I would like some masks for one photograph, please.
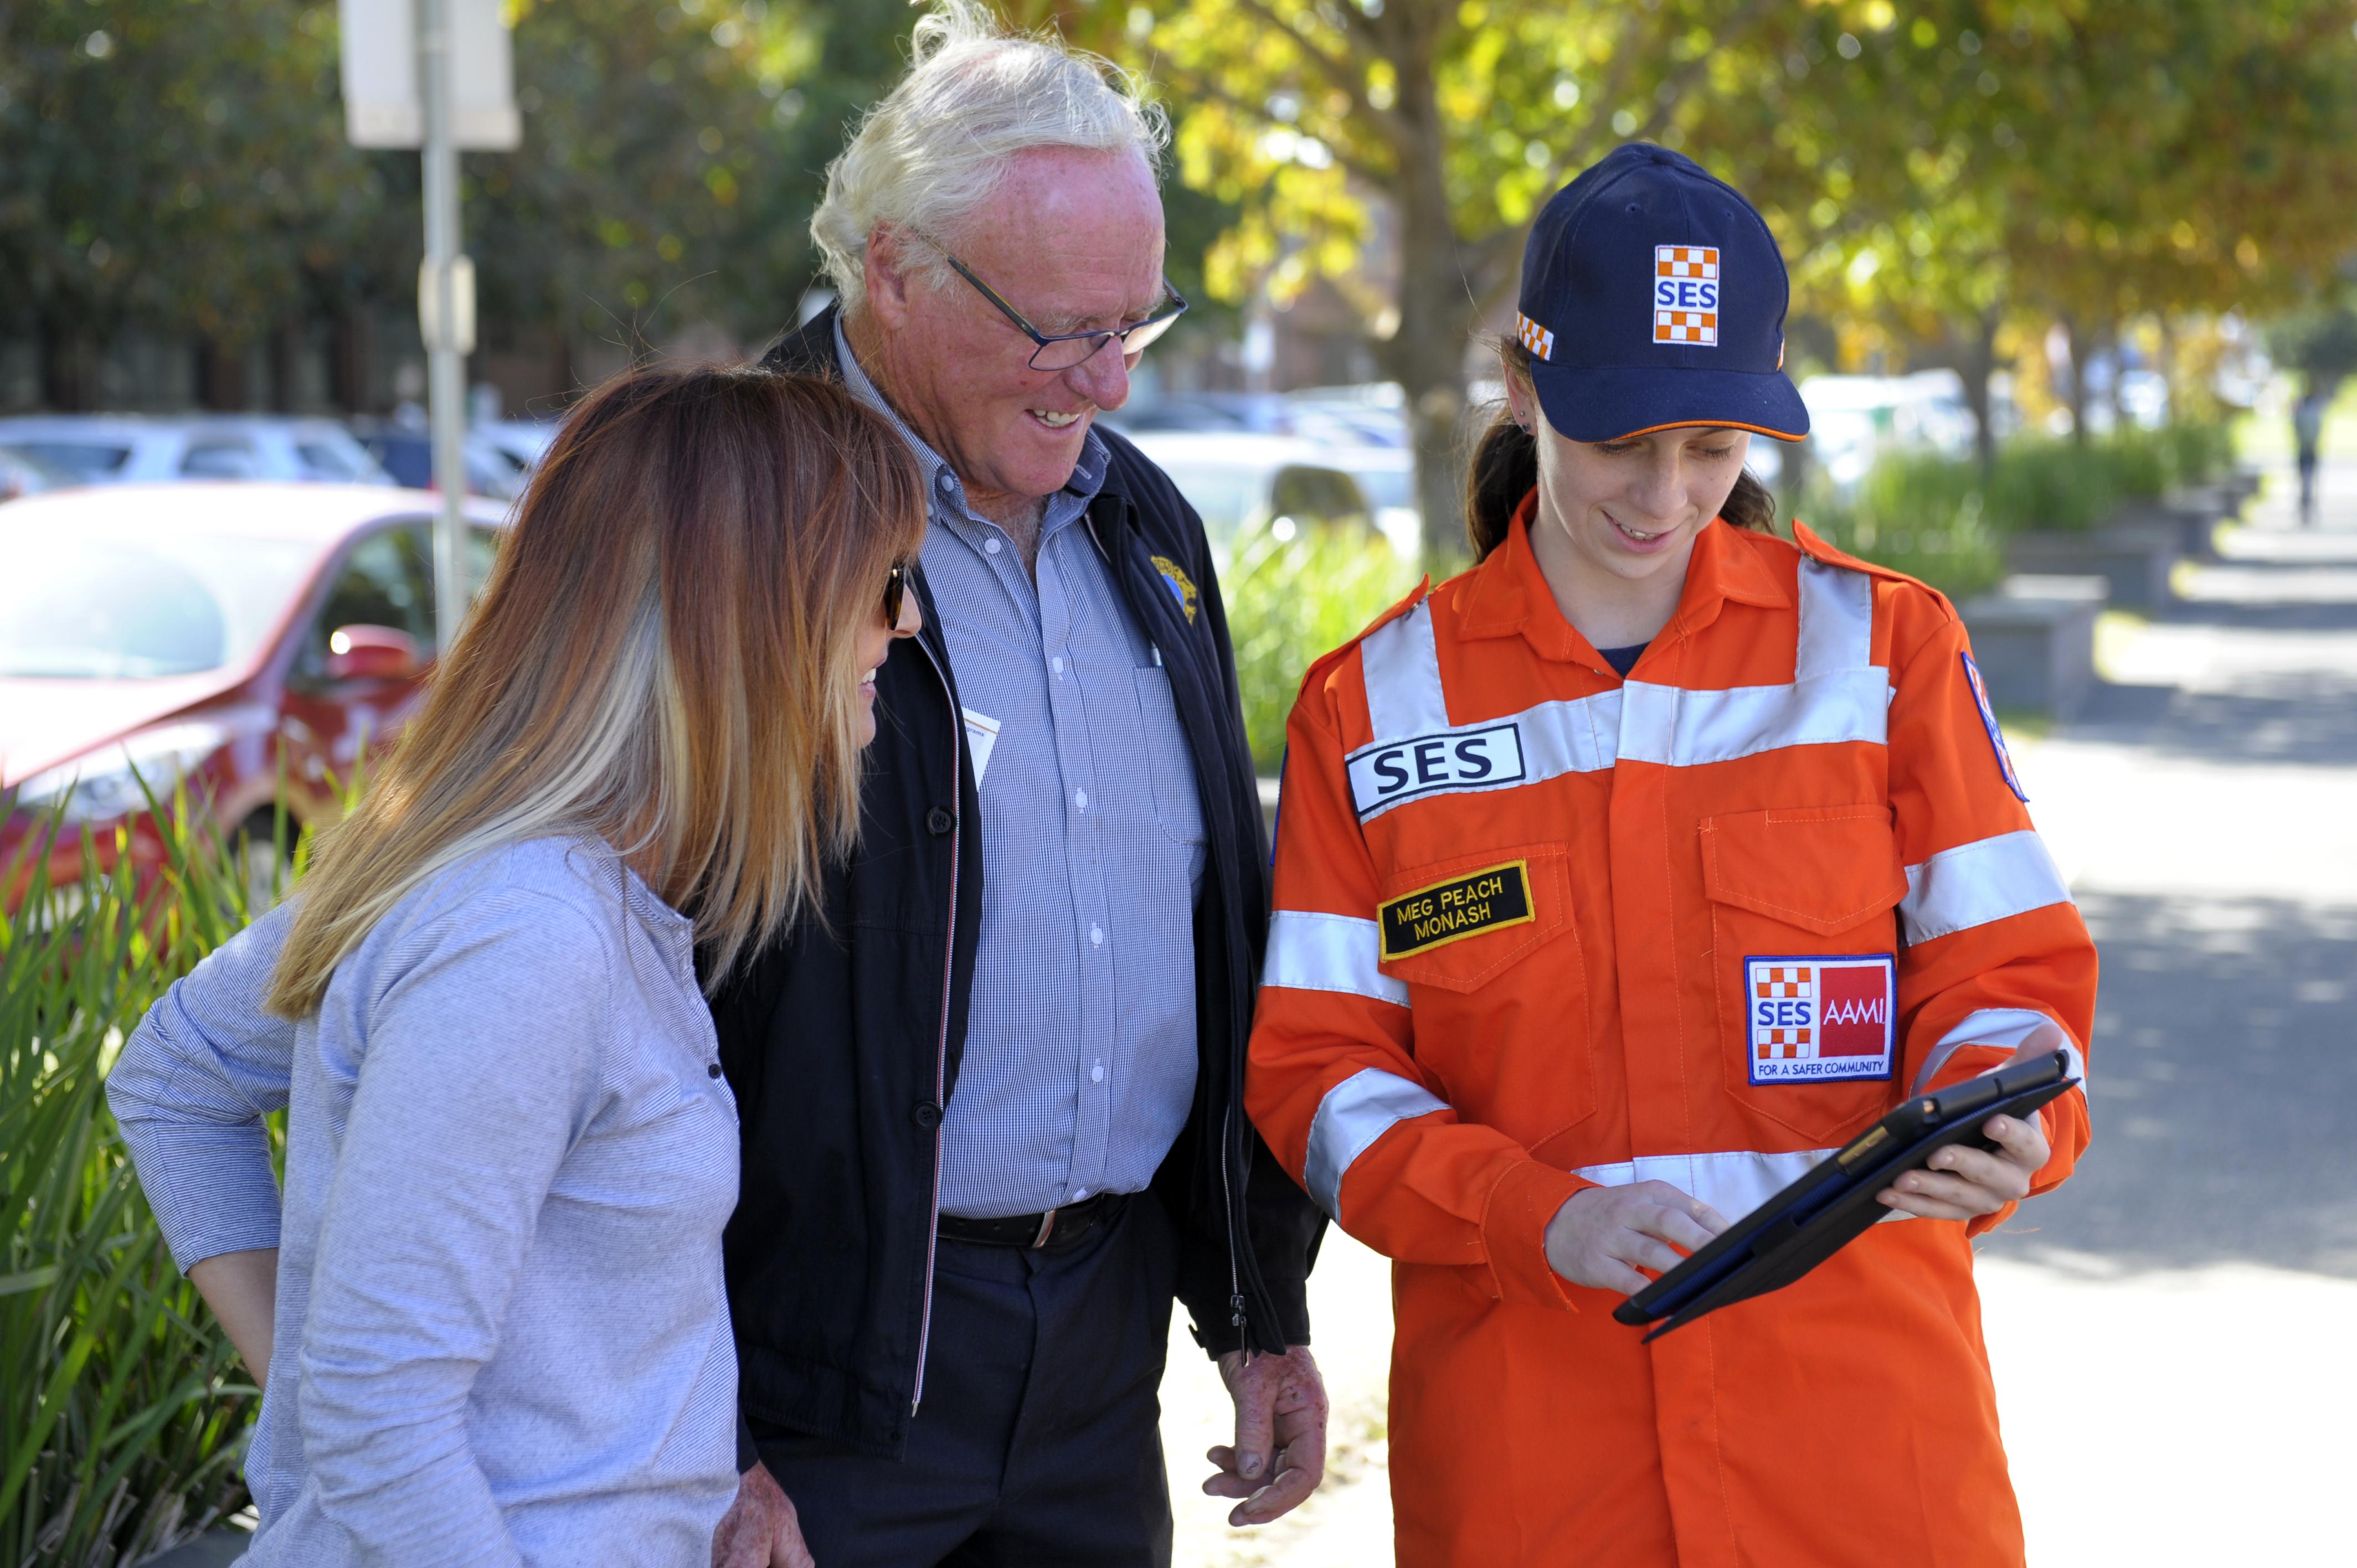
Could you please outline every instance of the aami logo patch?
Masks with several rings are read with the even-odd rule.
[[[1429,792],[1488,787],[1519,781],[1526,776],[1519,726],[1511,721],[1484,728],[1425,736],[1371,746],[1349,758],[1346,768],[1359,816],[1362,819],[1398,801]]]
[[[1716,247],[1657,246],[1652,297],[1654,342],[1695,346],[1717,346],[1720,295],[1719,252]]]
[[[1530,899],[1527,861],[1516,861],[1472,872],[1405,894],[1381,906],[1382,959],[1394,961],[1491,930],[1531,922],[1534,918]]]
[[[1749,1080],[1756,1085],[1891,1077],[1895,1035],[1895,967],[1892,954],[1866,956],[1749,957],[1744,960],[1743,993],[1746,1005]]]

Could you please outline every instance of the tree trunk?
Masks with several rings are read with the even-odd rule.
[[[2068,405],[2072,417],[2072,439],[2074,446],[2084,446],[2087,441],[2087,423],[2088,401],[2085,379],[2084,340],[2071,317],[2061,317],[2068,348],[2070,365],[2068,390]]]
[[[334,343],[330,362],[330,397],[339,408],[350,414],[378,412],[372,394],[375,333],[371,306],[365,301],[349,301],[338,312],[334,325]]]
[[[42,397],[46,407],[62,413],[88,412],[95,406],[99,395],[98,356],[88,331],[80,325],[44,321],[40,332]]]
[[[1996,456],[1996,435],[1993,425],[1990,384],[1996,367],[1996,342],[1998,328],[1998,310],[1994,306],[1980,312],[1961,368],[1967,402],[1975,421],[1974,443],[1975,458],[1985,483],[1993,470]]]
[[[1434,52],[1443,16],[1411,12],[1418,25],[1404,28],[1392,38],[1398,87],[1397,113],[1416,131],[1390,188],[1398,210],[1402,268],[1399,287],[1399,328],[1377,348],[1379,363],[1403,387],[1414,453],[1426,568],[1437,576],[1452,571],[1470,556],[1461,511],[1465,438],[1467,338],[1477,319],[1450,209],[1443,160],[1447,139],[1434,77]]]
[[[245,345],[209,337],[199,339],[197,349],[199,403],[205,408],[216,412],[245,412],[250,406]]]

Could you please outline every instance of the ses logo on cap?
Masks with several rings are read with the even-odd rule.
[[[1748,957],[1743,961],[1749,1081],[1754,1085],[1890,1078],[1895,1037],[1895,965],[1891,954],[1859,957]]]
[[[1717,347],[1720,292],[1719,252],[1716,247],[1657,246],[1652,296],[1654,342]]]

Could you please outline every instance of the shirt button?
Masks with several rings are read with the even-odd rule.
[[[940,1106],[929,1101],[918,1102],[912,1109],[911,1115],[913,1122],[920,1129],[930,1131],[939,1128],[942,1120],[942,1112]]]
[[[1075,1190],[1074,1201],[1085,1200],[1089,1196],[1089,1189],[1083,1187]]]
[[[1051,670],[1060,676],[1063,674],[1065,667],[1065,663],[1061,656],[1051,658]]]
[[[1103,933],[1100,926],[1092,925],[1091,929],[1091,939],[1092,945],[1102,946],[1103,940]]]
[[[926,820],[928,830],[936,836],[948,833],[954,825],[954,819],[951,812],[938,806],[929,811]]]
[[[1001,553],[1002,546],[1000,542],[996,536],[985,540],[985,548],[986,553],[992,555]]]
[[[1092,1069],[1091,1076],[1092,1082],[1102,1083],[1105,1077],[1105,1069],[1103,1063],[1099,1061]]]
[[[709,1079],[717,1079],[722,1076],[722,1069],[717,1062],[707,1064],[707,1075]],[[1102,1077],[1102,1069],[1100,1068],[1098,1076]]]
[[[1085,810],[1088,804],[1088,796],[1085,789],[1076,789],[1075,794],[1075,805],[1082,810]]]

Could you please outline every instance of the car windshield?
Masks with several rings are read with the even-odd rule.
[[[126,444],[57,439],[15,439],[8,445],[83,482],[102,481],[121,469],[132,454]]]
[[[221,668],[250,656],[267,635],[301,585],[317,550],[299,542],[220,534],[95,530],[68,537],[0,525],[0,550],[9,567],[0,577],[0,676],[96,679],[160,678]]]

